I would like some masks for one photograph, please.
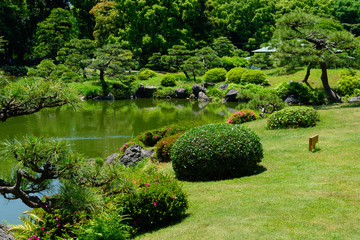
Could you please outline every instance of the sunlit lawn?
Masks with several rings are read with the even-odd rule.
[[[236,179],[213,182],[183,183],[184,189],[188,194],[189,204],[188,216],[179,223],[156,231],[139,236],[138,239],[278,239],[360,239],[360,104],[356,105],[340,105],[319,107],[321,120],[316,127],[305,129],[277,130],[265,130],[266,120],[259,120],[246,124],[261,137],[264,149],[264,157],[262,165],[267,170],[257,175]],[[319,151],[313,153],[308,151],[308,138],[316,134],[320,134]],[[164,170],[171,172],[171,164],[161,166]]]

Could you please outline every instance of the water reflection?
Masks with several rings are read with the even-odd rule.
[[[83,154],[88,158],[99,157],[105,157],[117,151],[121,145],[130,140],[133,136],[137,136],[144,131],[161,127],[176,122],[188,120],[197,120],[209,122],[222,122],[226,121],[231,112],[235,111],[235,107],[230,105],[203,103],[185,100],[158,100],[141,99],[137,100],[128,100],[108,102],[109,101],[87,101],[75,109],[70,106],[65,106],[53,109],[45,109],[37,113],[31,115],[18,117],[9,119],[4,123],[0,123],[0,142],[7,139],[20,138],[26,135],[45,136],[68,140],[73,144],[75,150]],[[0,196],[0,221],[5,218],[11,223],[17,223],[17,219],[21,212],[27,208],[19,202],[14,202],[8,203]],[[9,175],[14,164],[12,160],[2,156],[0,159],[0,176],[4,176]]]

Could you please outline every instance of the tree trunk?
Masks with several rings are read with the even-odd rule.
[[[327,68],[327,64],[324,62],[320,62],[321,69],[322,71],[321,78],[323,86],[324,89],[328,97],[330,102],[343,102],[343,100],[334,92],[332,90],[330,86],[328,81]]]
[[[310,75],[310,71],[312,67],[310,62],[307,66],[306,74],[303,80],[301,81],[304,83],[309,87],[312,89],[312,88],[308,82],[309,77]]]
[[[104,70],[100,70],[100,81],[102,85],[103,94],[105,97],[108,93],[108,86],[104,78]]]

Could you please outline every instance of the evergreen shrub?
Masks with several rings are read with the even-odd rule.
[[[276,89],[276,92],[278,96],[284,100],[289,96],[292,95],[296,96],[297,99],[303,104],[314,104],[316,105],[325,103],[325,96],[323,92],[318,92],[309,88],[308,86],[299,82],[293,81],[288,81],[290,82],[283,83],[279,85]]]
[[[222,64],[223,68],[226,68],[224,69],[229,70],[236,67],[244,67],[248,65],[249,65],[249,61],[244,58],[237,56],[228,57],[230,56],[225,56],[220,59],[220,60]]]
[[[242,82],[242,75],[247,71],[248,71],[247,69],[239,67],[238,67],[231,69],[227,74],[227,82],[234,83],[238,84]]]
[[[172,165],[177,178],[181,180],[197,181],[202,180],[216,180],[243,176],[253,173],[257,165],[263,157],[263,151],[260,139],[254,132],[240,125],[225,124],[211,124],[193,128],[186,132],[176,141],[171,150],[171,155]]]
[[[117,209],[121,209],[123,210],[118,214],[128,216],[129,219],[128,224],[132,226],[135,232],[141,232],[151,230],[167,224],[183,216],[188,207],[187,197],[176,179],[168,177],[157,172],[153,173],[134,171],[133,174],[129,174],[127,177],[131,191],[124,191],[117,195],[115,201],[118,205]]]
[[[170,160],[170,154],[171,148],[178,138],[181,136],[180,133],[179,134],[170,136],[162,139],[156,143],[158,144],[155,145],[156,149],[156,153],[158,161],[163,162],[169,162]]]
[[[233,124],[240,124],[242,123],[252,121],[257,119],[255,112],[251,110],[240,110],[240,111],[233,113],[228,120],[228,123]]]
[[[338,91],[342,96],[349,96],[353,95],[356,89],[360,89],[360,78],[356,76],[342,76],[337,83]]]
[[[222,82],[226,80],[226,76],[227,72],[224,68],[214,68],[207,71],[204,76],[204,81],[207,82],[217,83],[218,82]]]
[[[279,129],[292,128],[296,128],[303,127],[301,128],[311,127],[316,125],[317,121],[319,121],[319,115],[316,110],[310,107],[301,106],[299,107],[287,107],[279,111],[275,112],[268,118],[267,123],[267,129]]]
[[[170,74],[168,73],[164,75],[161,80],[161,85],[167,87],[177,86],[176,85],[176,78],[172,75],[174,74]]]
[[[143,70],[138,76],[138,79],[143,80],[148,80],[150,78],[158,76],[156,75],[158,74],[154,71],[149,69],[147,69]]]
[[[242,81],[246,83],[261,84],[267,85],[269,84],[267,78],[266,74],[262,71],[260,70],[252,69],[243,73],[241,79],[242,77]]]

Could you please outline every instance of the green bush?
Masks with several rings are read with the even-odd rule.
[[[263,84],[268,85],[268,81],[266,75],[263,71],[254,69],[250,69],[242,74],[242,81],[246,83],[261,84]]]
[[[141,72],[140,73],[138,77],[138,79],[143,80],[148,80],[150,78],[158,76],[156,75],[158,74],[154,71],[149,69],[146,69]]]
[[[142,133],[137,137],[135,138],[135,142],[141,141],[145,146],[153,146],[160,140],[166,137],[181,133],[186,131],[194,127],[203,125],[205,123],[198,121],[184,121],[182,122],[176,123],[166,126],[163,127],[159,129],[150,130]]]
[[[184,134],[176,141],[171,150],[171,158],[173,168],[178,179],[194,181],[201,180],[216,180],[243,176],[253,173],[257,165],[263,157],[263,152],[259,137],[255,133],[241,125],[234,125],[233,124],[213,124],[196,127],[188,131]]]
[[[294,81],[291,81],[280,84],[276,89],[276,92],[278,96],[284,100],[285,100],[287,96],[291,95],[295,95],[298,100],[303,104],[324,104],[325,98],[324,94],[311,89],[307,86],[301,83]]]
[[[156,149],[156,153],[158,161],[163,162],[169,162],[170,160],[170,154],[171,148],[176,141],[181,135],[179,134],[175,135],[174,135],[161,139],[163,140],[158,141],[156,145],[155,144]]]
[[[288,128],[311,127],[316,125],[317,121],[319,121],[319,116],[316,110],[310,107],[300,106],[302,107],[287,107],[279,111],[274,113],[268,118],[267,123],[267,129],[283,129]]]
[[[242,75],[247,71],[248,71],[247,69],[239,67],[238,67],[231,69],[227,74],[227,82],[234,83],[238,84],[242,82]]]
[[[245,58],[243,58],[236,56],[231,57],[225,56],[220,59],[221,62],[224,69],[229,70],[236,67],[244,67],[250,64],[249,63]]]
[[[337,83],[338,91],[340,95],[344,96],[348,95],[349,96],[353,95],[356,89],[360,89],[360,78],[356,76],[342,76]]]
[[[172,75],[174,74],[170,74],[168,73],[164,75],[161,80],[161,85],[167,87],[177,86],[176,85],[176,80],[174,76]]]
[[[228,120],[228,123],[233,124],[240,124],[242,123],[252,121],[257,119],[255,112],[251,110],[240,110],[240,111],[233,113]]]
[[[227,72],[224,68],[214,68],[207,71],[204,76],[204,81],[207,82],[217,83],[218,82],[222,82],[226,80],[226,76]]]
[[[5,74],[9,74],[17,77],[26,76],[28,71],[28,69],[24,66],[5,66],[1,69],[3,70]]]
[[[187,198],[185,194],[182,190],[177,180],[158,173],[147,173],[137,171],[127,177],[131,184],[132,191],[126,191],[117,195],[116,201],[118,205],[117,209],[122,209],[119,215],[124,215],[131,219],[128,222],[133,228],[135,232],[140,232],[150,230],[167,224],[183,216],[188,207]]]

